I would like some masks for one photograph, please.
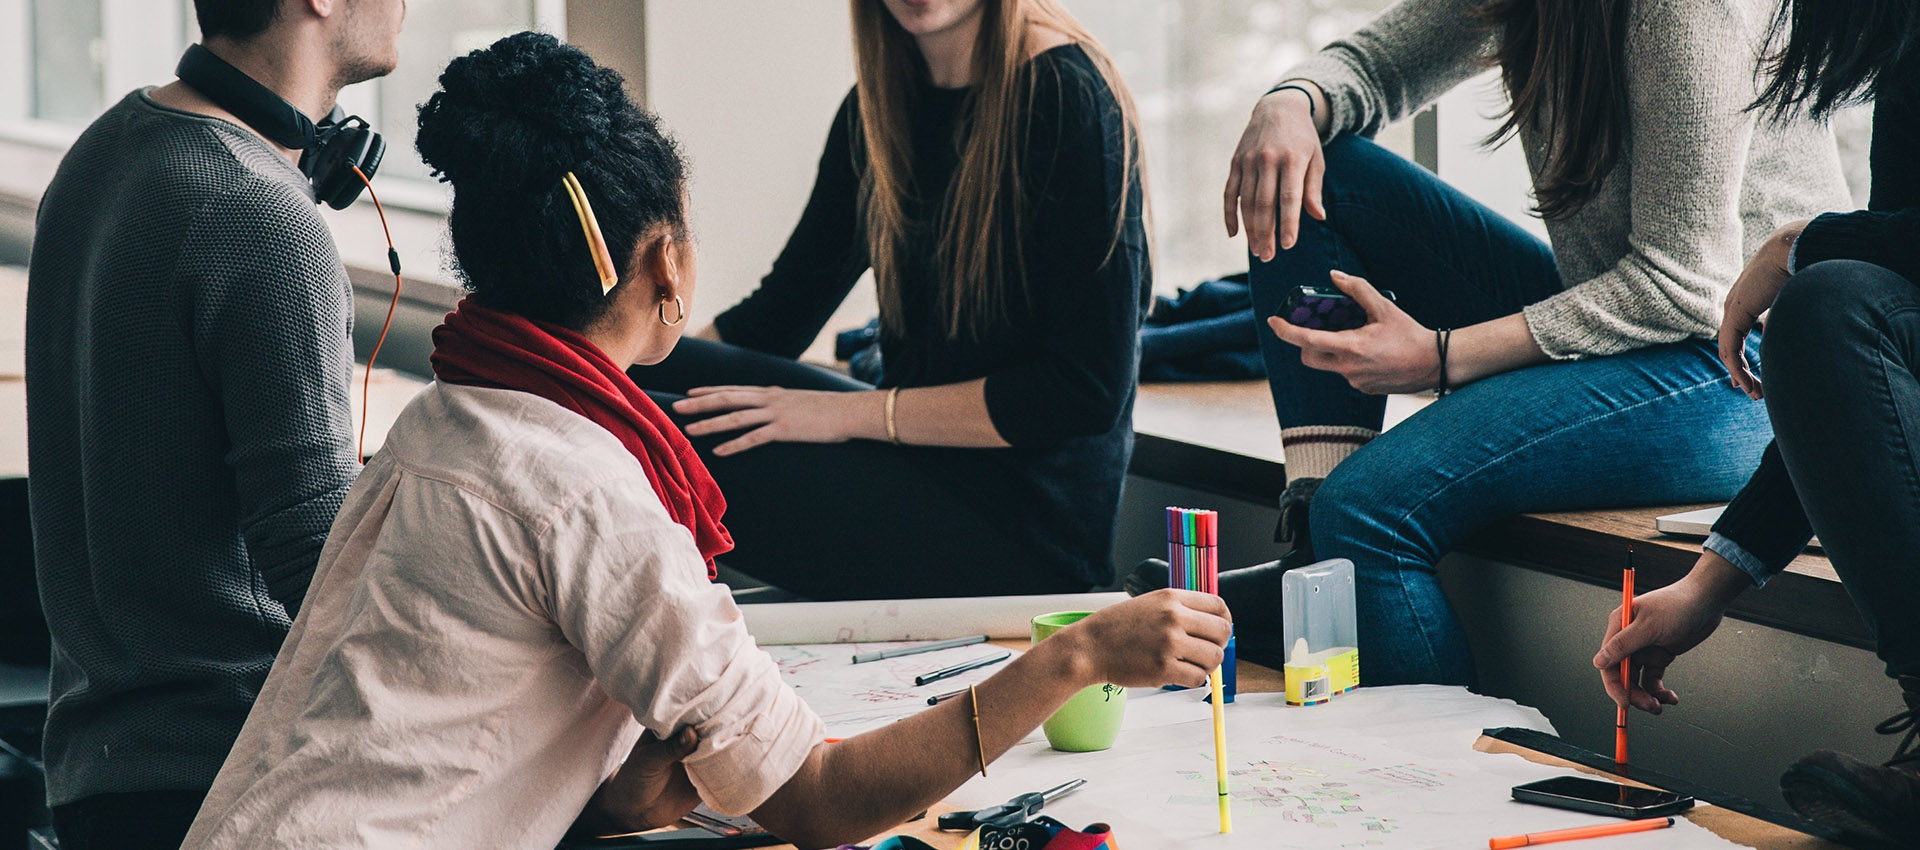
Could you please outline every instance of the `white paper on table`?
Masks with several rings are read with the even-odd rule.
[[[1245,695],[1228,707],[1228,751],[1235,832],[1219,835],[1210,713],[1207,719],[1180,721],[1176,715],[1192,706],[1178,693],[1151,696],[1153,717],[1131,717],[1114,749],[1082,755],[1056,752],[1040,744],[1022,743],[947,800],[958,807],[983,807],[1075,778],[1089,779],[1088,786],[1048,806],[1046,813],[1075,827],[1097,822],[1112,824],[1121,846],[1304,849],[1371,846],[1388,850],[1483,847],[1491,837],[1606,823],[1614,819],[1513,802],[1510,787],[1575,771],[1538,765],[1515,756],[1478,753],[1471,749],[1482,728],[1516,725],[1552,731],[1537,711],[1455,688],[1413,686],[1363,689],[1324,706],[1289,707],[1276,695]],[[1611,850],[1725,848],[1736,846],[1682,819],[1672,829],[1607,839]]]
[[[986,644],[978,644],[858,664],[850,663],[855,653],[917,645],[913,642],[880,642],[765,646],[778,666],[782,677],[821,717],[831,737],[848,737],[893,723],[929,708],[927,698],[979,684],[1010,663],[1012,659],[921,686],[914,685],[914,677],[973,659],[1009,652],[1017,658],[1021,653]]]
[[[749,631],[760,645],[843,643],[857,641],[930,641],[984,634],[992,638],[1029,638],[1032,618],[1040,614],[1064,611],[1093,611],[1128,599],[1126,593],[1098,593],[995,597],[752,604],[739,606]]]

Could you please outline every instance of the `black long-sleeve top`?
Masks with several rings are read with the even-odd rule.
[[[1920,285],[1920,167],[1915,166],[1914,153],[1920,150],[1920,56],[1913,56],[1882,77],[1876,97],[1870,163],[1872,183],[1868,210],[1827,213],[1811,221],[1794,243],[1792,263],[1794,272],[1824,260],[1851,259],[1874,263]],[[1716,523],[1707,546],[1747,572],[1760,584],[1789,565],[1814,534],[1775,444],[1766,448],[1760,467]]]
[[[899,268],[904,324],[881,329],[882,387],[930,387],[984,378],[987,413],[1010,449],[905,448],[916,461],[1078,583],[1090,585],[1111,581],[1111,542],[1119,497],[1132,446],[1131,416],[1137,372],[1138,332],[1151,287],[1138,168],[1129,173],[1119,105],[1085,51],[1073,44],[1040,53],[1023,70],[1032,92],[1022,163],[1023,276],[1015,277],[1006,320],[975,335],[949,336],[945,286],[937,261],[937,210],[952,181],[968,122],[969,90],[936,88],[922,72],[909,100],[911,189],[905,208],[910,225]],[[810,199],[788,243],[755,293],[717,317],[717,329],[725,342],[792,358],[804,351],[870,264],[860,206],[863,145],[856,97],[850,92],[834,119]],[[1115,243],[1122,203],[1127,214]]]

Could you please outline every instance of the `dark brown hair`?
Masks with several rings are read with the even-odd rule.
[[[1911,0],[1781,0],[1772,23],[1772,32],[1762,64],[1769,82],[1753,106],[1778,121],[1793,116],[1803,106],[1814,118],[1825,119],[1839,108],[1874,99],[1884,73],[1920,54],[1920,5]]]
[[[977,79],[971,89],[971,122],[938,222],[937,255],[948,338],[975,337],[1006,318],[1008,301],[1025,291],[1023,212],[1024,174],[1021,160],[1034,80],[1022,71],[1029,64],[1028,32],[1036,26],[1065,35],[1086,53],[1119,107],[1123,174],[1142,173],[1137,157],[1138,121],[1130,93],[1106,51],[1057,0],[985,0],[974,56]],[[879,0],[851,0],[857,91],[864,158],[861,207],[866,223],[868,252],[875,276],[883,332],[905,327],[905,309],[899,280],[908,225],[904,206],[912,182],[907,122],[908,87],[920,70],[918,47]],[[1118,205],[1108,257],[1119,247],[1129,208],[1124,199]]]
[[[197,23],[203,38],[226,38],[243,42],[261,34],[277,19],[280,0],[195,0],[194,4]]]
[[[545,33],[521,32],[452,60],[438,79],[440,86],[419,109],[416,149],[437,177],[454,187],[448,225],[456,273],[484,305],[581,331],[610,308],[577,213],[563,185],[563,175],[572,171],[586,192],[616,269],[625,280],[639,240],[660,225],[684,238],[687,164],[654,115],[632,103],[620,73],[596,64],[586,53]]]
[[[1500,143],[1524,126],[1544,133],[1545,156],[1534,179],[1535,211],[1545,219],[1560,220],[1573,216],[1597,194],[1602,184],[1621,159],[1629,130],[1623,51],[1630,0],[1488,0],[1476,12],[1498,34],[1492,60],[1499,68],[1512,105],[1503,125],[1485,140],[1489,146]]]

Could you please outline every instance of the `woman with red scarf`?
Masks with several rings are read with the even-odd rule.
[[[827,745],[822,724],[749,636],[726,588],[712,583],[712,558],[730,548],[721,494],[685,439],[623,369],[664,359],[678,340],[695,284],[695,256],[685,229],[685,167],[671,141],[624,95],[620,76],[548,36],[524,32],[452,62],[421,114],[418,148],[455,190],[450,223],[455,258],[472,293],[434,334],[436,381],[408,406],[358,481],[334,524],[304,606],[185,844],[186,848],[553,846],[570,827],[591,835],[670,824],[698,802],[753,818],[803,847],[863,839],[927,808],[1026,735],[1080,687],[1108,681],[1127,686],[1200,683],[1221,658],[1230,626],[1216,597],[1168,590],[1104,610],[1042,642],[970,693],[885,728]]]

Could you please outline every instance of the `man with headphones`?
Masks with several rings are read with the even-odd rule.
[[[352,297],[347,276],[316,203],[344,208],[376,169],[385,146],[365,124],[334,109],[341,87],[386,74],[394,68],[405,0],[195,0],[203,42],[182,59],[178,82],[130,93],[93,123],[72,146],[41,202],[29,276],[27,344],[30,491],[37,573],[53,640],[51,701],[44,743],[49,800],[63,848],[178,848],[240,728],[299,607],[334,515],[358,470],[349,411]]]

